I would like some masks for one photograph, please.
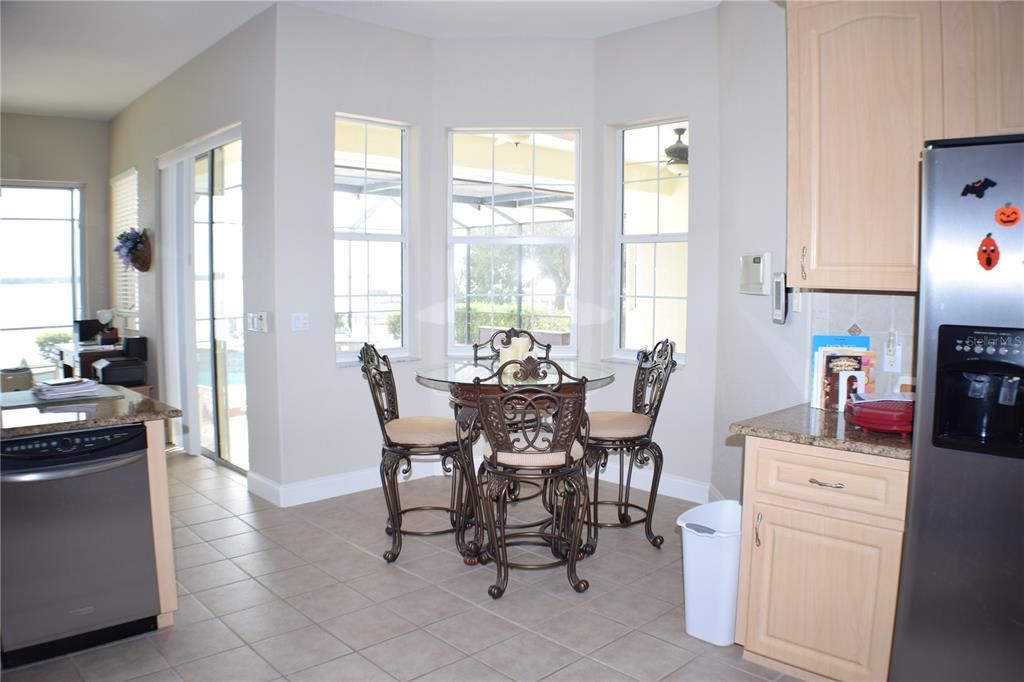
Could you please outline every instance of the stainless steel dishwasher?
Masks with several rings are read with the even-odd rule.
[[[143,424],[132,424],[9,439],[0,444],[0,562],[2,598],[2,643],[4,667],[26,663],[154,629],[159,606],[146,456],[146,432]]]

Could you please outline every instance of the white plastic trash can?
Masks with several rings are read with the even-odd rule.
[[[677,524],[681,527],[685,609],[685,631],[691,636],[719,646],[726,646],[735,643],[735,623],[741,539],[741,504],[735,500],[720,500],[690,509],[678,517]]]

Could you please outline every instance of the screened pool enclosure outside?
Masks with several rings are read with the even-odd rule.
[[[451,252],[450,304],[452,323],[450,341],[455,347],[469,345],[488,338],[493,330],[514,327],[534,330],[543,341],[558,346],[573,346],[576,215],[576,133],[571,131],[541,132],[452,132],[451,136],[450,208]]]

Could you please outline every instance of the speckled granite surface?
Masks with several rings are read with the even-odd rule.
[[[59,401],[40,406],[5,408],[0,412],[0,439],[24,436],[94,428],[111,425],[134,423],[182,416],[181,410],[122,387],[112,387],[124,395],[121,399]]]
[[[735,422],[730,425],[730,433],[860,453],[907,460],[911,458],[911,440],[894,434],[869,432],[847,424],[842,413],[811,408],[807,403],[753,418]]]

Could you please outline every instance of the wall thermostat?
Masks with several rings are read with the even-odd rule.
[[[770,252],[756,254],[750,254],[741,256],[740,293],[766,296],[770,294]]]

